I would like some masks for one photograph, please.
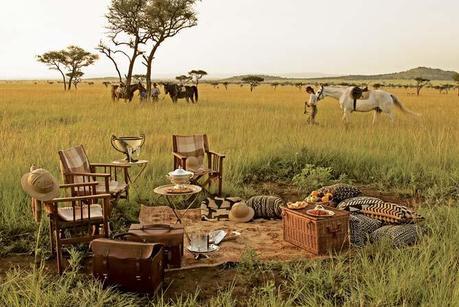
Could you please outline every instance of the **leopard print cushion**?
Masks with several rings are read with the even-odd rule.
[[[423,219],[423,217],[408,207],[392,203],[386,202],[384,203],[374,204],[362,209],[361,212],[362,213],[369,217],[377,219],[390,224],[397,224],[414,223]]]
[[[343,184],[339,183],[340,184],[335,184],[330,186],[326,186],[319,189],[318,192],[323,194],[330,193],[333,195],[333,201],[336,205],[337,204],[346,199],[356,197],[362,194],[362,192],[357,188],[353,186],[347,184]]]
[[[281,206],[283,206],[284,202],[281,198],[274,196],[254,196],[247,200],[246,205],[254,209],[255,213],[255,218],[282,218],[282,211]]]
[[[419,240],[420,236],[423,232],[423,229],[419,226],[415,224],[406,224],[402,225],[389,225],[383,226],[377,229],[371,233],[370,237],[370,241],[373,243],[377,242],[381,240],[388,240],[393,246],[398,247],[415,244]]]

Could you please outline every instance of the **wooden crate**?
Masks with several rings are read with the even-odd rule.
[[[343,210],[339,210],[325,206],[323,207],[336,213],[330,217],[315,217],[306,214],[306,210],[313,209],[316,205],[308,205],[306,208],[298,210],[283,208],[283,234],[284,240],[306,250],[311,253],[318,255],[328,254],[333,251],[339,251],[349,247],[349,212]]]

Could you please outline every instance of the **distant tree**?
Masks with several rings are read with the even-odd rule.
[[[196,85],[200,84],[199,83],[199,81],[203,76],[207,75],[207,72],[203,70],[192,70],[188,73],[195,81]]]
[[[458,91],[458,97],[459,95],[459,73],[456,72],[453,76],[452,79],[456,82],[456,86]]]
[[[142,74],[136,74],[131,77],[136,80],[138,82],[142,82],[142,83],[146,80],[146,76]]]
[[[109,84],[110,86],[111,82],[108,81],[105,81],[101,83],[107,88]]]
[[[72,83],[76,89],[76,85],[80,82],[83,75],[82,68],[92,65],[99,58],[97,54],[92,54],[84,49],[77,46],[70,46],[62,51],[66,58],[66,61],[69,72],[67,74],[68,78],[69,76],[68,87],[69,91],[70,90]],[[75,78],[80,79],[75,83],[73,82]]]
[[[383,87],[383,85],[379,83],[375,83],[374,85],[373,83],[373,88],[376,89],[381,89],[379,88]]]
[[[228,88],[229,82],[224,82],[222,83],[225,88],[226,91]]]
[[[185,84],[187,82],[191,81],[192,77],[191,76],[183,75],[179,75],[181,76],[176,76],[176,78],[174,79],[178,80],[181,85]]]
[[[252,92],[254,88],[258,86],[260,83],[264,81],[264,78],[263,78],[259,76],[249,76],[242,78],[242,80],[241,81],[246,83],[250,85],[250,91]]]
[[[37,56],[37,60],[42,63],[46,64],[51,70],[58,70],[62,77],[65,91],[67,89],[66,80],[65,70],[66,68],[66,58],[62,51],[51,51]]]
[[[430,80],[422,77],[418,77],[414,79],[416,82],[416,95],[419,96],[420,94],[421,89],[425,86],[430,82]]]
[[[214,88],[218,88],[219,84],[218,82],[212,82],[210,83]]]
[[[272,83],[271,84],[271,85],[274,89],[275,91],[279,85],[279,83],[278,82],[274,82]]]
[[[144,25],[148,40],[152,45],[150,51],[143,55],[144,63],[147,69],[146,74],[147,96],[149,100],[151,97],[151,93],[152,83],[151,78],[154,58],[157,51],[162,43],[167,39],[175,36],[184,29],[193,27],[197,25],[197,15],[193,7],[198,0],[148,0],[146,7],[144,19]]]
[[[294,87],[296,87],[300,90],[303,88],[304,84],[300,82],[298,83],[293,84],[296,86]]]
[[[92,65],[98,58],[98,54],[92,54],[80,47],[72,45],[62,50],[52,51],[37,56],[37,60],[48,65],[51,69],[58,70],[61,74],[64,86],[64,90],[70,90],[74,79],[76,77],[81,79],[82,73],[82,68]],[[66,77],[68,77],[68,83]]]

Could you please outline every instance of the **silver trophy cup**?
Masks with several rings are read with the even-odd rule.
[[[126,155],[125,160],[128,162],[136,162],[139,160],[134,158],[135,156],[138,157],[140,153],[140,150],[144,143],[145,139],[145,135],[141,134],[140,136],[122,136],[118,137],[112,134],[111,140],[111,144],[114,149]]]

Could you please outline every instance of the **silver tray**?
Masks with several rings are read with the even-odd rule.
[[[208,253],[216,251],[217,251],[221,248],[219,246],[214,244],[210,244],[207,251],[197,250],[193,250],[191,245],[186,248],[191,252],[196,253]]]

